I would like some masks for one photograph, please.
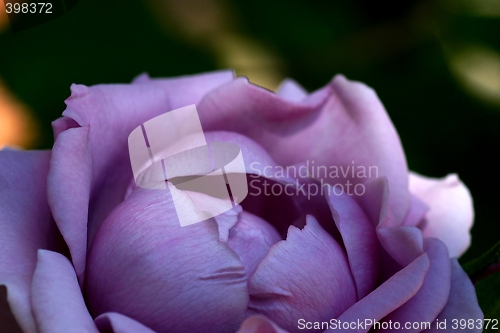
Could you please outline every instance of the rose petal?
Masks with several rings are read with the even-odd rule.
[[[190,104],[198,103],[208,91],[228,82],[232,79],[232,72],[217,73],[169,79],[164,81],[148,80],[129,85],[116,84],[87,87],[82,85],[71,85],[72,94],[66,101],[67,107],[63,115],[74,120],[81,126],[90,125],[89,137],[92,149],[91,153],[93,165],[92,170],[91,198],[90,203],[92,207],[89,218],[89,230],[88,241],[91,242],[100,225],[111,211],[115,207],[123,200],[125,192],[132,175],[127,144],[128,136],[132,130],[149,119],[173,109]],[[79,169],[74,173],[81,173]]]
[[[260,315],[256,315],[248,318],[243,322],[240,328],[236,333],[289,333],[282,329],[277,325],[265,317]]]
[[[315,161],[315,165],[352,167],[354,161],[356,166],[377,167],[378,175],[387,177],[391,189],[389,200],[397,220],[401,222],[406,215],[409,205],[407,166],[399,138],[386,112],[373,90],[360,83],[349,81],[339,75],[326,87],[310,95],[299,103],[289,101],[265,90],[250,84],[244,79],[238,79],[209,93],[198,107],[203,128],[207,130],[226,130],[239,132],[250,137],[262,145],[280,165],[290,165],[310,160]],[[367,180],[354,177],[353,182],[362,183]]]
[[[150,329],[138,322],[126,316],[122,315],[118,313],[110,312],[111,313],[106,313],[99,316],[95,319],[95,323],[101,332],[114,333],[156,333]]]
[[[227,244],[239,257],[244,265],[247,276],[251,277],[262,260],[267,254],[272,245],[282,240],[276,229],[264,220],[250,213],[243,211],[239,216],[238,222],[230,231],[230,236]]]
[[[348,309],[338,318],[338,322],[346,322],[350,323],[360,321],[364,323],[366,319],[375,320],[380,320],[388,314],[401,306],[414,296],[421,287],[429,267],[429,260],[428,255],[424,253],[413,262],[387,280],[380,286],[367,296],[359,301]],[[360,332],[368,332],[372,326],[368,325],[361,329],[343,330],[341,332],[347,332],[351,331]],[[329,329],[323,333],[330,333],[337,332],[337,330]]]
[[[89,126],[67,129],[59,135],[54,145],[47,182],[47,197],[54,218],[69,248],[74,266],[81,285],[83,285],[87,248],[87,229],[89,205],[90,187],[92,171],[91,149],[88,142]]]
[[[0,285],[7,286],[7,295],[11,310],[23,331],[30,333],[35,331],[35,323],[31,311],[30,297],[31,289],[31,281],[36,262],[36,253],[39,248],[61,250],[61,244],[60,235],[51,216],[46,196],[47,189],[46,184],[50,155],[50,151],[27,151],[5,150],[0,152],[0,163],[2,170],[0,177],[0,243],[2,247],[0,254]]]
[[[403,225],[412,226],[419,226],[424,219],[429,210],[429,206],[416,196],[412,194],[410,197],[410,207],[407,215],[404,221]]]
[[[291,102],[299,102],[305,98],[308,94],[306,90],[295,81],[291,79],[285,79],[280,85],[277,91],[277,94],[284,99]]]
[[[376,229],[396,227],[400,225],[395,219],[390,209],[388,199],[389,191],[387,179],[383,177],[364,184],[366,192],[361,196],[353,197],[365,211]],[[388,253],[384,246],[380,246],[379,269],[379,283],[385,281],[404,267],[395,260],[400,255],[396,253],[394,259],[392,254]],[[379,241],[384,238],[376,237]],[[388,250],[392,249],[389,245]],[[413,256],[413,260],[417,257]],[[403,260],[407,263],[409,261]]]
[[[344,251],[334,239],[322,229],[314,217],[308,215],[306,226],[302,230],[290,225],[287,240],[274,244],[268,254],[262,261],[249,282],[250,303],[248,307],[251,313],[257,313],[264,314],[282,327],[291,332],[298,332],[297,321],[302,318],[308,321],[321,321],[328,320],[337,316],[356,301],[356,292],[354,283],[351,276]]]
[[[59,253],[45,250],[39,250],[37,263],[33,278],[31,303],[39,333],[64,333],[75,330],[80,332],[99,333],[86,307],[82,294],[80,290],[75,272],[69,260]]]
[[[0,323],[2,323],[0,330],[1,333],[24,333],[15,318],[11,310],[10,305],[8,301],[7,289],[4,285],[0,285]]]
[[[107,312],[117,312],[130,317],[159,332],[234,332],[244,318],[248,300],[247,279],[243,265],[235,253],[224,243],[219,240],[218,224],[212,219],[183,227],[179,225],[172,199],[167,190],[154,190],[138,189],[112,212],[100,229],[90,249],[86,279],[88,304],[93,314],[97,315]]]
[[[133,84],[151,84],[164,90],[168,95],[169,107],[172,110],[185,106],[193,104],[198,104],[208,92],[220,86],[230,82],[234,79],[234,71],[230,70],[223,70],[205,73],[189,76],[184,76],[172,78],[155,78],[151,79],[146,73],[134,79]]]
[[[60,133],[67,130],[68,129],[73,128],[80,127],[78,123],[72,119],[64,116],[59,118],[52,122],[52,127],[54,134],[54,141],[56,141]]]
[[[376,285],[378,276],[380,249],[376,234],[375,228],[369,220],[361,208],[354,200],[354,199],[346,194],[340,196],[334,195],[332,191],[328,198],[328,202],[332,211],[333,217],[342,237],[347,252],[349,263],[356,284],[358,300],[362,298],[372,291]]]
[[[463,319],[467,322],[469,320],[473,320],[475,324],[473,329],[466,328],[464,329],[460,329],[460,332],[477,333],[482,332],[481,325],[480,328],[476,328],[477,322],[482,323],[484,316],[478,303],[474,286],[467,275],[463,270],[458,262],[455,258],[451,258],[451,283],[449,297],[447,304],[437,318],[437,322],[447,321],[447,327],[450,328],[453,323],[453,319]],[[431,330],[424,331],[427,333],[434,333],[443,332],[443,329],[437,329],[434,322]]]
[[[473,224],[474,214],[472,199],[469,191],[456,175],[452,174],[443,179],[438,179],[428,178],[414,173],[410,173],[409,182],[410,191],[418,197],[430,207],[430,209],[426,217],[427,223],[423,230],[424,237],[434,237],[440,239],[448,246],[450,257],[458,257],[465,252],[469,246],[471,241],[470,230]]]
[[[408,265],[424,252],[423,249],[423,239],[421,230],[416,227],[404,226],[394,226],[396,227],[377,228],[377,234],[381,244],[388,253],[403,267]]]
[[[445,245],[441,241],[431,238],[425,240],[424,248],[429,257],[430,262],[430,266],[420,290],[407,302],[387,316],[383,321],[387,321],[397,322],[401,324],[408,323],[419,323],[430,322],[432,323],[447,303],[450,292],[450,285],[451,267],[449,261],[448,251]],[[387,333],[392,332],[398,332],[402,329],[395,330],[386,329],[384,330],[378,330],[374,331]],[[421,328],[405,328],[405,331],[412,332],[420,332]]]

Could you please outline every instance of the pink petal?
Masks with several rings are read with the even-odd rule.
[[[291,79],[285,79],[280,85],[278,89],[277,94],[284,99],[291,102],[299,102],[307,97],[308,94],[306,90],[295,81]]]
[[[425,177],[414,173],[410,173],[409,184],[410,191],[418,197],[431,208],[426,216],[427,222],[423,230],[424,237],[434,237],[440,239],[448,246],[450,257],[458,257],[465,252],[469,246],[471,241],[470,230],[473,224],[474,214],[472,199],[469,191],[456,175],[450,175],[442,179],[434,179]]]
[[[354,283],[351,276],[344,251],[334,239],[322,229],[314,217],[308,216],[306,226],[301,230],[290,225],[287,240],[275,244],[260,264],[249,282],[250,303],[248,307],[251,313],[257,313],[264,314],[282,327],[291,332],[298,332],[297,321],[302,318],[308,321],[324,321],[337,316],[356,301],[356,292]]]
[[[291,165],[310,160],[319,165],[329,166],[334,165],[347,167],[352,165],[378,168],[378,176],[387,176],[391,190],[389,200],[397,220],[401,222],[406,215],[409,205],[407,166],[399,138],[386,112],[373,90],[360,83],[352,82],[339,75],[326,87],[308,96],[299,103],[289,101],[265,90],[250,84],[244,79],[238,79],[209,93],[198,107],[203,128],[207,130],[224,130],[235,131],[246,135],[260,143],[280,165]],[[363,183],[367,179],[351,179],[357,183]]]
[[[369,319],[378,321],[405,303],[415,295],[421,287],[429,267],[429,259],[427,254],[423,254],[410,264],[387,280],[380,286],[367,296],[362,299],[345,311],[338,319],[341,322],[355,322],[359,321],[364,322]],[[358,330],[349,330],[357,332],[368,332],[371,326],[369,325]],[[323,333],[332,333],[337,330],[329,329]]]
[[[356,284],[358,300],[364,297],[373,290],[377,283],[379,264],[379,252],[380,250],[375,228],[369,220],[359,205],[355,202],[353,198],[345,194],[341,196],[337,196],[332,193],[328,198],[335,222],[343,240],[347,253],[350,267]]]
[[[464,319],[465,321],[472,320],[476,323],[481,323],[484,317],[483,313],[479,307],[474,286],[467,275],[463,270],[458,262],[455,258],[451,258],[451,283],[449,297],[445,307],[436,319],[440,322],[447,321],[447,328],[452,329],[453,319]],[[475,333],[483,332],[481,328],[466,329],[460,329],[460,332]],[[435,325],[433,325],[431,330],[424,331],[427,333],[434,333],[443,332],[443,329],[437,329]]]
[[[71,85],[72,94],[66,101],[67,109],[62,113],[65,117],[73,119],[81,126],[90,125],[89,136],[92,160],[92,177],[90,201],[92,208],[89,218],[89,242],[91,242],[100,225],[111,211],[123,200],[125,192],[132,175],[128,151],[128,136],[132,130],[144,122],[158,115],[185,105],[198,103],[208,91],[228,82],[232,79],[232,74],[228,72],[224,73],[217,73],[163,80],[140,80],[135,84],[121,84],[99,85],[88,87],[81,85]],[[84,177],[82,174],[74,177]],[[82,171],[74,170],[77,174]]]
[[[289,333],[282,329],[277,325],[265,317],[260,315],[256,315],[248,318],[243,322],[240,328],[236,333]]]
[[[66,129],[59,135],[54,145],[47,182],[48,200],[55,220],[69,248],[74,266],[81,285],[83,285],[87,248],[87,229],[90,189],[92,174],[91,148],[89,146],[89,126]]]
[[[28,333],[35,332],[35,323],[32,315],[30,300],[32,275],[35,268],[37,250],[41,248],[58,250],[63,248],[62,240],[55,224],[51,216],[46,196],[47,189],[46,184],[50,155],[50,151],[30,151],[2,150],[0,154],[0,163],[2,170],[0,177],[0,241],[2,245],[0,253],[0,285],[6,286],[8,301],[13,314],[23,330]]]
[[[248,301],[247,279],[243,265],[238,257],[224,242],[220,241],[219,228],[216,221],[212,219],[184,227],[180,227],[169,191],[163,190],[138,189],[111,213],[102,226],[90,248],[86,278],[87,298],[90,309],[95,316],[108,312],[118,312],[135,320],[158,332],[235,332],[245,315]]]
[[[64,333],[72,331],[95,333],[99,333],[86,307],[73,266],[66,257],[58,253],[45,250],[38,250],[38,260],[33,278],[32,291],[32,306],[39,333]]]
[[[432,323],[447,303],[450,292],[450,286],[451,268],[447,248],[440,240],[429,238],[425,240],[424,248],[429,257],[430,262],[430,266],[420,290],[407,302],[387,316],[383,321],[388,321],[397,322],[401,324],[407,323],[417,323],[430,322]],[[402,329],[396,330],[379,330],[375,331],[387,333],[392,332],[398,332]],[[420,329],[405,329],[405,332],[420,332]]]
[[[118,313],[110,312],[111,313],[106,313],[99,316],[95,319],[95,323],[101,332],[116,333],[156,333],[150,329],[138,322],[126,316],[122,315]]]

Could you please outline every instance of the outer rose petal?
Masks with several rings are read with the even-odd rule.
[[[138,322],[126,316],[122,315],[118,313],[110,312],[111,313],[106,313],[99,316],[95,319],[95,323],[101,332],[116,333],[156,333],[150,329]]]
[[[445,307],[437,318],[441,322],[447,319],[448,327],[453,319],[463,319],[467,320],[472,319],[476,323],[484,318],[483,312],[479,306],[474,286],[467,275],[463,270],[458,262],[455,258],[451,258],[451,284],[449,298]],[[475,328],[473,329],[468,329],[460,330],[460,332],[469,333],[478,333],[483,331],[480,329]],[[444,331],[441,329],[437,329],[434,324],[432,329],[424,332],[429,333],[439,333]]]
[[[180,227],[170,193],[166,190],[155,190],[137,189],[109,215],[99,231],[90,249],[86,279],[87,300],[92,313],[98,315],[107,312],[118,312],[130,317],[159,332],[178,333],[234,332],[244,318],[248,301],[247,279],[243,265],[237,255],[220,239],[218,223],[212,219],[184,227]],[[231,224],[225,221],[223,228]]]
[[[289,333],[282,329],[277,325],[265,317],[260,315],[256,315],[248,318],[243,322],[240,328],[236,333]]]
[[[70,250],[71,256],[80,284],[83,285],[84,274],[87,250],[87,228],[89,205],[90,187],[92,176],[92,170],[91,149],[88,142],[89,126],[67,129],[59,135],[54,145],[47,182],[48,201],[55,220]]]
[[[408,322],[412,323],[433,322],[434,320],[445,306],[447,302],[450,291],[450,281],[451,271],[447,248],[441,241],[433,238],[427,238],[424,243],[425,250],[429,257],[430,262],[430,266],[420,290],[407,302],[387,316],[384,321],[392,320],[394,322],[404,323]],[[387,333],[392,332],[396,333],[400,331],[395,329],[391,330],[376,330],[376,332],[382,332]],[[421,330],[417,328],[415,329],[404,329],[408,332],[420,332]]]
[[[99,333],[86,307],[73,267],[67,258],[60,254],[55,252],[43,250],[39,250],[37,266],[33,277],[32,294],[32,306],[39,333],[61,333],[72,332]]]
[[[0,285],[7,286],[7,297],[13,314],[23,330],[28,333],[35,332],[35,323],[32,316],[30,298],[32,276],[35,268],[37,257],[37,250],[41,248],[50,249],[59,249],[61,240],[55,224],[51,216],[46,196],[46,182],[49,165],[50,151],[25,151],[3,150],[0,154],[0,164],[1,168],[0,179]]]
[[[287,240],[276,243],[262,261],[249,282],[250,303],[248,307],[250,313],[262,313],[291,332],[298,332],[297,322],[300,318],[309,321],[324,321],[336,317],[356,301],[356,291],[354,282],[351,276],[344,251],[339,245],[319,224],[314,217],[308,215],[306,226],[301,230],[293,226],[289,228]]]
[[[308,94],[306,90],[295,81],[291,79],[285,79],[280,85],[278,89],[277,94],[286,100],[293,102],[298,102],[304,99]]]
[[[429,267],[429,259],[427,254],[423,254],[413,262],[391,277],[371,293],[346,310],[338,319],[341,322],[356,322],[359,320],[363,322],[367,319],[377,320],[381,319],[405,303],[415,295],[421,287]],[[357,330],[340,330],[342,332],[369,332],[370,326],[363,329]],[[329,329],[323,333],[331,333],[338,332],[339,330]]]
[[[425,237],[434,237],[440,239],[448,246],[450,257],[458,257],[464,253],[469,246],[471,241],[470,230],[473,224],[474,214],[472,198],[468,189],[460,180],[457,175],[452,174],[442,179],[438,179],[428,178],[414,173],[410,173],[409,182],[410,191],[431,207],[426,217],[427,224],[423,227],[423,233]]]
[[[234,74],[230,71],[226,71],[164,80],[149,80],[143,77],[135,84],[119,84],[99,85],[88,87],[81,85],[71,85],[72,94],[66,101],[67,109],[62,113],[66,117],[72,119],[81,126],[90,125],[89,139],[91,147],[92,167],[92,176],[90,200],[91,210],[89,216],[89,232],[88,239],[90,244],[100,225],[111,211],[123,200],[125,192],[132,175],[128,151],[128,136],[132,130],[144,122],[156,116],[179,107],[200,102],[207,92],[232,80]],[[56,134],[65,127],[71,127],[70,120],[64,119],[55,123]],[[77,169],[75,173],[75,178],[83,178],[82,171]],[[80,239],[79,244],[84,243]]]

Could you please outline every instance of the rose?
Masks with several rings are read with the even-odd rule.
[[[1,151],[1,255],[0,284],[6,286],[8,303],[13,315],[25,332],[57,332],[80,331],[151,332],[146,326],[159,332],[234,332],[241,325],[240,332],[296,332],[305,329],[329,332],[344,326],[315,329],[321,322],[346,323],[368,320],[404,323],[482,318],[472,284],[455,259],[468,248],[473,214],[471,198],[465,186],[453,175],[439,181],[409,173],[398,136],[375,92],[366,86],[337,75],[327,86],[309,95],[294,81],[286,81],[275,95],[225,71],[189,77],[153,80],[143,74],[130,85],[72,86],[63,117],[52,123],[56,139],[52,151]],[[378,173],[375,179],[350,177],[327,180],[326,190],[349,181],[363,186],[363,195],[315,194],[305,200],[300,195],[271,197],[249,195],[242,205],[211,220],[180,228],[168,191],[138,189],[133,181],[126,141],[130,132],[145,121],[163,113],[190,104],[196,104],[208,141],[229,141],[240,146],[249,172],[265,175],[248,166],[255,161],[263,168],[298,165],[308,160],[324,166],[376,166]],[[322,180],[302,179],[300,183],[273,173],[268,177],[282,185],[316,184]],[[370,327],[355,328],[366,332]]]

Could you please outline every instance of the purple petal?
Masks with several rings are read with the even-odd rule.
[[[273,245],[282,240],[276,229],[264,220],[250,213],[243,211],[239,216],[238,223],[231,229],[228,245],[239,257],[244,265],[247,276],[252,276],[257,267]]]
[[[343,240],[347,252],[349,263],[356,284],[358,300],[364,297],[373,290],[377,283],[379,263],[379,252],[380,250],[375,228],[358,204],[351,197],[346,194],[339,196],[332,194],[328,196],[328,202],[331,208],[335,222]]]
[[[35,323],[32,316],[30,300],[31,286],[31,280],[36,264],[36,251],[41,248],[59,250],[62,244],[58,230],[51,216],[46,196],[47,189],[46,184],[50,155],[50,151],[28,151],[5,150],[0,152],[0,163],[2,170],[0,177],[0,243],[2,247],[0,254],[0,285],[6,285],[8,300],[13,314],[23,330],[28,333],[35,332]]]
[[[381,244],[388,253],[403,267],[407,266],[419,256],[423,254],[423,239],[421,230],[416,227],[404,226],[394,226],[396,227],[377,228],[377,234]]]
[[[99,333],[86,307],[73,266],[66,257],[58,253],[45,250],[38,250],[38,260],[33,278],[32,291],[32,296],[31,300],[34,314],[39,333],[65,333],[71,331],[94,333]]]
[[[354,198],[363,208],[374,225],[377,231],[383,228],[389,228],[396,227],[400,225],[395,219],[389,206],[388,197],[389,191],[387,179],[383,177],[367,183],[365,185],[366,191],[364,195]],[[379,283],[385,281],[404,267],[396,261],[399,256],[399,260],[404,259],[400,257],[398,253],[395,253],[395,257],[391,256],[393,254],[386,252],[391,250],[392,244],[386,240],[385,242],[389,245],[387,251],[382,245],[379,262]],[[380,241],[385,238],[376,237]],[[408,263],[408,260],[403,260],[403,262]],[[415,255],[418,252],[412,251]],[[392,235],[390,231],[388,236]],[[417,258],[413,255],[413,259]]]
[[[367,296],[362,299],[345,311],[338,319],[341,322],[353,322],[369,320],[379,320],[401,306],[414,296],[422,286],[424,279],[429,268],[429,259],[427,254],[423,254],[410,264],[387,280],[380,286]],[[362,332],[368,332],[371,326],[368,325],[362,329],[349,331]],[[336,330],[329,329],[323,333],[331,333],[336,332]]]
[[[113,211],[102,226],[90,248],[86,278],[88,305],[95,316],[108,312],[117,312],[136,320],[158,332],[234,332],[245,317],[248,300],[247,279],[243,265],[238,257],[224,242],[220,241],[219,227],[214,219],[208,220],[184,227],[180,226],[171,197],[167,190],[152,190],[138,189]]]
[[[101,332],[114,333],[156,333],[150,329],[138,322],[126,316],[122,315],[118,313],[110,312],[111,313],[106,313],[99,316],[95,319],[95,323]]]
[[[66,129],[59,135],[54,145],[47,182],[48,201],[55,220],[69,248],[74,266],[81,285],[83,285],[87,248],[87,228],[89,204],[90,188],[92,173],[92,163],[89,142],[89,126]]]
[[[349,81],[339,75],[326,87],[308,96],[299,103],[289,101],[265,90],[250,84],[244,79],[238,79],[209,93],[198,107],[203,128],[207,130],[224,130],[235,131],[246,135],[260,143],[280,165],[291,165],[310,160],[315,161],[316,165],[351,167],[354,160],[355,166],[374,167],[378,168],[378,177],[387,176],[391,190],[389,200],[397,220],[401,222],[406,215],[409,203],[407,166],[401,144],[396,132],[385,110],[373,90],[360,83]],[[359,184],[367,179],[351,179]]]
[[[262,261],[249,282],[249,291],[250,295],[249,312],[264,314],[282,327],[291,332],[298,332],[297,321],[302,318],[308,321],[324,321],[337,316],[356,301],[356,292],[344,251],[339,245],[318,223],[313,216],[308,216],[306,226],[302,230],[290,225],[287,240],[274,244],[268,254]]]
[[[56,141],[59,134],[68,129],[73,128],[80,127],[78,123],[72,119],[64,116],[59,118],[52,122],[52,127],[54,134],[54,141]]]
[[[424,248],[429,257],[430,262],[430,266],[421,288],[410,300],[387,316],[383,321],[389,321],[401,323],[417,323],[430,322],[432,323],[447,303],[450,292],[450,287],[451,267],[449,261],[448,251],[445,245],[440,241],[436,239],[429,238],[425,240]],[[405,329],[405,332],[420,332],[422,329],[416,328],[414,329]],[[375,332],[398,332],[401,330],[378,330]]]
[[[90,125],[89,137],[92,150],[92,173],[91,194],[90,204],[93,208],[89,217],[89,242],[91,242],[100,225],[111,211],[123,200],[126,189],[132,176],[127,143],[128,136],[132,130],[144,122],[156,116],[181,106],[198,103],[208,91],[228,82],[233,78],[231,73],[217,73],[163,80],[140,80],[135,84],[123,84],[99,85],[88,87],[81,85],[71,85],[72,94],[66,101],[67,107],[63,115],[74,120],[81,126]],[[80,169],[75,171],[76,175],[81,173]],[[82,174],[74,177],[84,177]]]
[[[282,329],[277,325],[265,317],[260,315],[256,315],[248,318],[243,322],[240,328],[236,333],[289,333]]]
[[[412,194],[410,197],[410,207],[407,215],[404,221],[403,225],[412,226],[419,226],[423,221],[425,217],[429,210],[429,206],[416,196]]]
[[[277,94],[284,99],[291,102],[299,102],[306,98],[308,94],[306,90],[295,81],[291,79],[285,79],[280,85],[278,89]]]
[[[470,230],[473,224],[474,214],[472,199],[469,191],[456,175],[452,174],[443,179],[434,179],[411,173],[409,180],[410,191],[418,197],[431,208],[426,216],[427,223],[424,228],[423,231],[425,237],[434,237],[443,241],[448,247],[451,257],[458,257],[466,251],[470,244],[471,240]]]
[[[365,184],[365,188],[366,190],[364,195],[354,197],[354,198],[364,210],[372,222],[375,227],[382,225],[388,226],[393,225],[399,225],[393,221],[385,221],[389,218],[388,213],[388,202],[389,190],[387,180],[384,176]]]
[[[231,70],[223,70],[214,72],[198,74],[191,76],[184,76],[172,78],[155,78],[151,79],[146,73],[138,77],[132,82],[135,84],[150,84],[163,90],[168,94],[168,99],[170,110],[193,104],[198,104],[208,92],[220,86],[231,82],[234,78],[234,72]]]
[[[451,258],[451,283],[448,301],[445,307],[436,319],[440,322],[447,321],[447,328],[450,329],[454,319],[463,319],[467,322],[469,320],[473,320],[476,325],[483,320],[484,316],[478,303],[474,286],[467,275],[463,270],[458,262],[455,258]],[[466,328],[460,330],[460,332],[475,333],[483,332],[481,328],[477,328],[470,329]],[[432,329],[424,332],[429,333],[434,333],[443,332],[443,329],[437,329],[434,324]]]

